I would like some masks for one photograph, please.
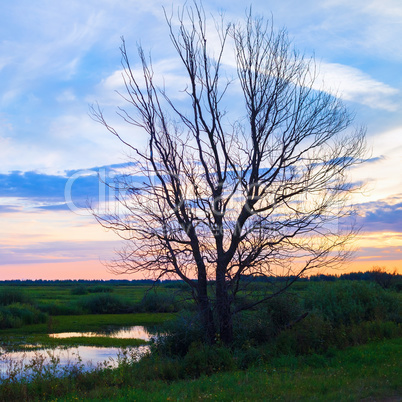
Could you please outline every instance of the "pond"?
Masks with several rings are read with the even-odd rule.
[[[60,346],[52,348],[41,348],[33,350],[10,352],[0,348],[0,379],[15,377],[15,378],[24,377],[28,379],[39,373],[43,375],[48,373],[55,375],[61,375],[76,371],[89,371],[101,366],[104,367],[116,367],[118,363],[126,359],[132,359],[137,360],[149,350],[149,346],[145,345],[123,349],[115,347],[82,346],[66,347]],[[141,339],[149,342],[153,334],[143,326],[133,326],[124,328],[112,329],[96,332],[73,332],[49,334],[50,337],[64,339],[75,337],[107,337],[121,339]],[[33,345],[25,345],[29,347]]]
[[[57,338],[62,338],[81,337],[79,336],[88,337],[107,337],[119,339],[141,339],[147,341],[149,341],[153,335],[149,330],[142,326],[131,326],[133,327],[114,328],[104,329],[103,331],[91,332],[70,332],[49,334],[50,337]]]

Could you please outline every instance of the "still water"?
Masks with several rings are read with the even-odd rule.
[[[142,326],[131,326],[133,327],[128,327],[116,329],[106,330],[98,332],[70,332],[49,334],[50,337],[56,338],[60,338],[81,337],[79,336],[88,337],[107,337],[123,339],[141,339],[147,341],[149,341],[153,335],[146,328]]]
[[[39,371],[43,373],[48,372],[57,375],[62,375],[75,370],[87,371],[106,364],[110,367],[116,367],[119,361],[126,358],[130,358],[138,359],[149,350],[148,346],[129,347],[123,353],[121,348],[108,347],[76,346],[74,347],[67,347],[45,348],[33,350],[14,352],[7,352],[0,347],[0,380],[14,376],[18,378],[23,376],[29,378]],[[103,337],[122,338],[127,339],[134,338],[149,341],[153,335],[145,327],[139,326],[130,327],[117,329],[100,332],[74,332],[49,334],[50,337],[58,338],[83,337]]]

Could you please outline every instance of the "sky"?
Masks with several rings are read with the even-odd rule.
[[[84,207],[92,200],[103,196],[104,189],[99,184],[97,174],[108,179],[125,167],[128,161],[126,151],[119,141],[89,116],[89,105],[98,103],[113,126],[124,133],[135,145],[144,143],[144,133],[126,127],[114,112],[123,101],[115,91],[122,89],[120,54],[121,36],[125,38],[130,59],[135,69],[138,65],[136,49],[138,43],[151,52],[156,71],[162,74],[168,89],[181,89],[177,58],[169,41],[163,10],[181,7],[182,1],[126,0],[63,0],[11,1],[0,0],[0,279],[118,279],[105,266],[122,243],[116,235],[103,229]],[[353,200],[359,209],[358,223],[363,227],[356,241],[354,259],[338,273],[370,269],[377,265],[402,272],[402,40],[402,2],[397,0],[258,0],[251,3],[254,14],[273,17],[275,28],[285,27],[296,48],[308,55],[314,54],[324,84],[334,90],[355,115],[355,124],[367,127],[368,162],[351,172],[353,179],[366,183],[364,192]],[[224,14],[226,19],[237,21],[244,18],[247,5],[244,1],[203,1],[207,15]]]

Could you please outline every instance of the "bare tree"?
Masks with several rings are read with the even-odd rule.
[[[141,149],[109,125],[99,107],[92,108],[93,116],[131,150],[133,161],[131,173],[119,179],[117,198],[124,211],[96,215],[102,225],[115,231],[128,242],[111,266],[117,272],[141,273],[155,279],[177,277],[188,283],[198,307],[207,339],[212,342],[217,333],[224,342],[231,343],[233,335],[233,316],[284,291],[298,278],[313,268],[334,266],[347,257],[349,243],[355,233],[354,227],[338,223],[354,213],[347,200],[355,188],[348,182],[347,169],[362,161],[364,150],[364,129],[349,129],[353,119],[339,98],[317,88],[316,66],[313,59],[307,59],[294,50],[285,30],[275,31],[271,22],[248,14],[243,24],[225,24],[223,20],[215,23],[214,40],[209,42],[207,32],[208,21],[200,5],[184,7],[176,19],[165,15],[171,41],[184,68],[187,79],[185,90],[189,102],[177,101],[155,82],[152,64],[140,46],[138,52],[143,71],[139,77],[131,66],[123,38],[121,49],[126,92],[123,96],[129,109],[119,109],[119,114],[128,124],[144,130],[148,136],[148,145]],[[251,297],[248,303],[236,304],[236,299],[253,278],[275,275],[285,276],[278,289]],[[235,58],[231,64],[226,56],[229,48],[234,49]],[[234,67],[238,71],[231,80],[227,78]],[[143,178],[133,183],[132,175]]]

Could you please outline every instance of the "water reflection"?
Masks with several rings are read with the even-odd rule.
[[[12,376],[20,377],[23,376],[29,378],[33,373],[38,371],[38,367],[42,370],[52,371],[53,375],[63,375],[70,371],[78,368],[83,371],[91,370],[95,368],[100,364],[107,362],[108,366],[115,367],[122,358],[122,349],[114,347],[102,347],[86,346],[64,347],[60,346],[55,348],[44,348],[30,351],[8,352],[0,347],[0,380]],[[143,326],[134,326],[122,328],[111,327],[98,332],[70,332],[49,334],[50,337],[61,339],[75,337],[109,337],[119,339],[140,339],[149,341],[154,334]],[[131,358],[138,359],[149,350],[149,346],[141,346],[127,348],[125,354]]]
[[[119,328],[110,328],[102,331],[96,332],[73,332],[57,333],[49,334],[49,336],[55,338],[59,338],[84,337],[108,337],[122,339],[143,339],[141,340],[149,341],[153,335],[149,330],[142,326],[131,326],[133,327]]]
[[[149,350],[149,346],[143,346],[127,348],[125,357],[120,348],[106,347],[79,346],[66,348],[60,347],[52,349],[42,349],[33,351],[15,352],[7,352],[1,355],[0,360],[0,380],[11,376],[16,377],[24,377],[29,379],[34,373],[47,372],[56,375],[62,375],[75,370],[86,371],[92,370],[98,366],[102,365],[106,362],[108,367],[116,367],[122,359],[129,357],[137,360]]]

